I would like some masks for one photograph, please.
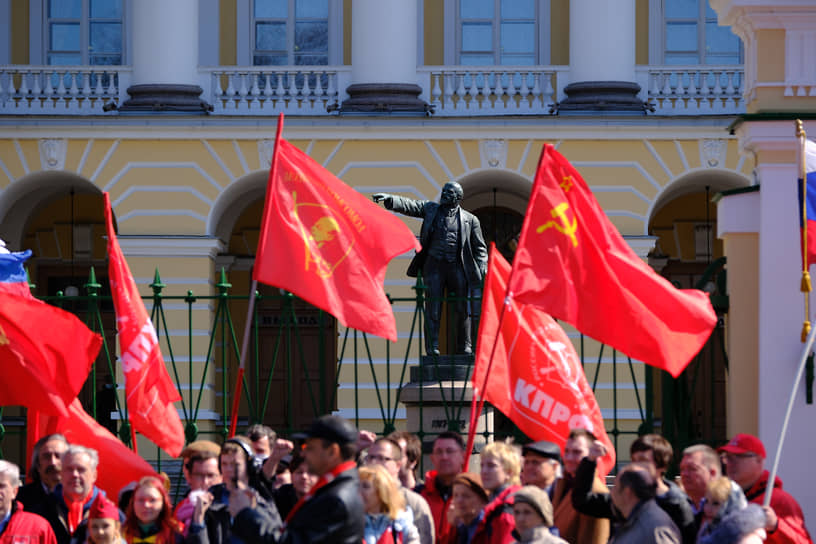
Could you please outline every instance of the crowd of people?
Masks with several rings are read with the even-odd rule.
[[[518,446],[508,442],[489,442],[480,452],[478,470],[466,471],[465,439],[458,433],[445,431],[434,438],[429,458],[434,467],[421,477],[417,474],[423,447],[417,436],[401,430],[382,437],[355,428],[348,420],[331,415],[316,419],[305,433],[284,440],[264,425],[252,425],[245,434],[228,439],[221,445],[203,439],[190,443],[182,453],[182,470],[189,489],[174,508],[170,498],[169,478],[150,476],[128,486],[114,499],[95,486],[99,458],[94,450],[70,443],[61,435],[46,435],[35,444],[26,486],[22,484],[18,466],[0,460],[0,544],[33,543],[53,544],[306,543],[372,544],[649,543],[704,544],[811,543],[801,508],[778,479],[769,483],[764,444],[756,437],[741,433],[717,450],[702,444],[687,447],[676,459],[670,443],[658,434],[641,435],[630,445],[630,463],[620,467],[610,487],[598,472],[597,461],[610,452],[586,429],[573,429],[562,448],[546,440]],[[679,461],[679,476],[675,482],[665,476],[673,461]],[[772,488],[770,506],[761,506],[767,486]]]

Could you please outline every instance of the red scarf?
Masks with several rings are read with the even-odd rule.
[[[337,476],[343,472],[356,467],[356,463],[353,461],[347,461],[338,465],[328,472],[322,475],[306,495],[299,499],[287,516],[285,522],[286,525],[294,516],[297,511],[309,500],[310,500],[319,489],[333,481]]]
[[[72,501],[63,495],[63,497],[68,508],[68,514],[67,518],[69,531],[72,535],[83,519],[83,509],[86,502],[93,494],[93,489],[85,498],[77,501]]]

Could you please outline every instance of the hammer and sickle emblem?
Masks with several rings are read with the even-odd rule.
[[[6,336],[4,331],[2,327],[0,327],[0,346],[7,345],[10,343],[8,337]]]
[[[551,227],[555,228],[559,232],[568,236],[572,241],[574,247],[578,246],[577,238],[575,234],[577,229],[577,219],[573,218],[571,225],[566,215],[566,211],[569,207],[568,202],[563,202],[551,210],[552,217],[560,220],[560,222],[553,220],[547,222],[539,226],[536,230],[537,233],[542,233]]]

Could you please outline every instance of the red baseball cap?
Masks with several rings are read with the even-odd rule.
[[[751,453],[758,455],[762,458],[766,458],[766,452],[762,441],[758,438],[749,434],[740,433],[736,435],[725,445],[718,448],[719,452],[738,454]]]

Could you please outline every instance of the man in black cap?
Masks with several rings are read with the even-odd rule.
[[[546,441],[538,441],[523,446],[522,451],[523,462],[520,476],[522,485],[533,485],[545,491],[551,499],[555,481],[559,477],[561,457],[560,448],[556,444]]]
[[[295,435],[296,439],[305,438],[303,453],[311,472],[318,475],[319,479],[306,496],[300,499],[287,516],[283,533],[279,539],[275,538],[274,531],[249,503],[237,512],[233,526],[233,532],[246,542],[283,543],[287,544],[316,543],[359,544],[363,538],[365,513],[359,489],[359,481],[355,460],[358,431],[350,422],[338,416],[327,415],[316,419],[303,435]]]

